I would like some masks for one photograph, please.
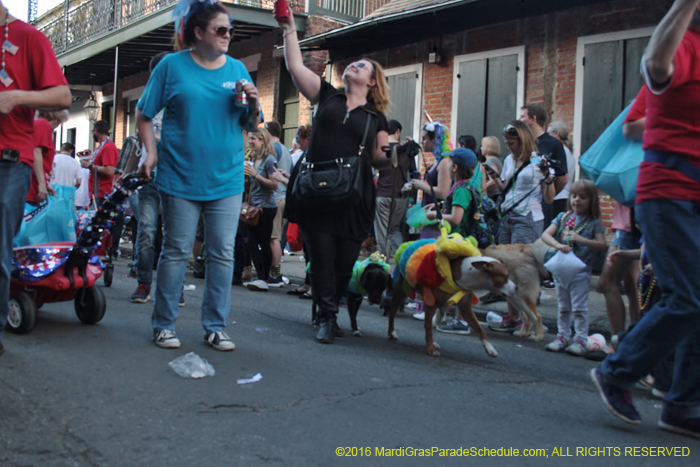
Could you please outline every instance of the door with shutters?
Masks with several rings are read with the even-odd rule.
[[[390,91],[391,100],[388,111],[388,120],[395,119],[402,125],[402,138],[409,136],[416,140],[420,141],[421,107],[422,71],[422,64],[408,66],[385,70]]]
[[[582,64],[584,73],[581,142],[581,153],[585,152],[619,114],[636,96],[642,85],[642,80],[639,69],[644,49],[650,38],[648,37],[611,41],[586,45]]]
[[[576,87],[574,126],[574,153],[577,158],[587,150],[620,113],[637,95],[642,85],[642,80],[639,69],[642,56],[654,28],[641,29],[601,35],[578,38],[577,54]]]
[[[519,108],[523,105],[524,93],[524,46],[455,57],[455,67],[452,115],[452,134],[455,141],[462,135],[473,135],[479,142],[483,136],[495,136],[499,138],[505,125],[518,117]],[[502,144],[502,157],[508,154],[507,148]]]
[[[299,92],[294,84],[290,75],[283,62],[280,67],[280,79],[277,112],[277,119],[282,127],[283,134],[281,140],[284,145],[289,148],[291,147],[297,132],[299,117]]]

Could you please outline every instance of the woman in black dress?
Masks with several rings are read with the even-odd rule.
[[[309,147],[305,156],[307,161],[318,162],[357,156],[369,114],[370,120],[365,147],[361,155],[361,167],[364,183],[361,200],[351,209],[321,212],[312,205],[299,205],[293,214],[309,247],[311,282],[314,299],[319,309],[320,328],[316,339],[322,343],[333,343],[339,301],[348,285],[354,264],[358,257],[361,243],[367,236],[374,218],[375,208],[375,197],[371,166],[386,166],[390,163],[383,148],[388,145],[388,124],[385,115],[389,101],[389,93],[382,67],[373,60],[363,59],[349,64],[343,74],[344,88],[337,89],[304,66],[297,38],[291,7],[288,20],[281,20],[280,25],[284,31],[284,50],[286,65],[299,91],[313,104],[318,104]],[[293,205],[292,190],[288,190],[287,206]]]

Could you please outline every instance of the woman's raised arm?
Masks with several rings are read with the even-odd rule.
[[[289,18],[278,22],[283,30],[284,48],[284,55],[287,69],[292,77],[294,83],[300,92],[314,105],[318,102],[321,86],[321,78],[303,64],[303,60],[297,36],[292,9],[289,6]]]

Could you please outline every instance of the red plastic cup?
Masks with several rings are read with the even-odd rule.
[[[290,19],[289,18],[288,4],[287,0],[276,0],[274,7],[274,16],[277,21]]]

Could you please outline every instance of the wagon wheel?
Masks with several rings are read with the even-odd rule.
[[[96,324],[104,317],[106,310],[106,299],[101,289],[95,286],[83,288],[78,291],[75,298],[75,309],[78,319],[85,324]]]
[[[103,280],[105,287],[110,287],[112,284],[113,280],[114,268],[114,264],[110,263],[106,264],[105,267],[103,275]]]
[[[35,328],[36,324],[38,311],[37,306],[32,297],[25,292],[17,292],[10,295],[9,306],[9,311],[7,321],[7,329],[11,332],[18,334],[25,334],[30,332]]]

